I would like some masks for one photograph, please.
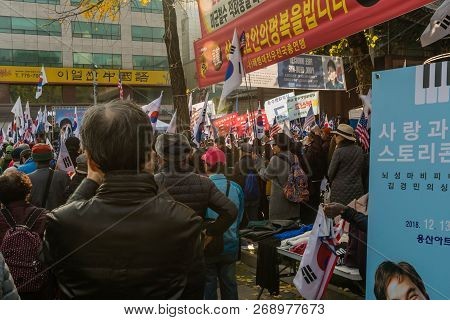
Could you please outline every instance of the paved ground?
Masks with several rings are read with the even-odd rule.
[[[237,277],[239,296],[239,300],[253,300],[257,299],[260,289],[256,284],[255,269],[241,262],[238,262],[237,267]],[[354,300],[363,299],[361,292],[352,282],[344,281],[338,278],[337,279],[333,278],[327,289],[324,299],[331,300]],[[292,278],[285,278],[280,281],[280,294],[277,296],[271,296],[266,289],[261,297],[261,300],[302,300],[302,298],[293,284],[292,286]]]
[[[239,299],[244,300],[252,300],[257,299],[260,289],[255,283],[255,270],[240,262],[238,262],[237,267],[237,278],[239,294]],[[303,299],[298,293],[296,289],[293,285],[280,281],[280,295],[276,296],[271,296],[266,289],[261,297],[262,300],[284,300]]]

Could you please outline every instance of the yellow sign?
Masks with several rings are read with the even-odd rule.
[[[96,80],[99,85],[118,85],[119,77],[120,72],[123,85],[148,86],[170,86],[169,75],[167,71],[124,70],[123,70],[96,69]],[[94,69],[70,68],[58,68],[46,67],[45,71],[47,78],[49,84],[76,85],[92,84],[94,79]],[[37,84],[40,73],[41,67],[4,66],[0,66],[0,83],[9,83],[13,84],[20,83],[30,83]]]

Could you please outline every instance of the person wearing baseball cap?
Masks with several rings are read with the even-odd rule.
[[[331,187],[330,201],[345,204],[345,205],[356,199],[360,198],[365,193],[364,190],[362,177],[366,163],[365,157],[361,148],[355,144],[356,139],[354,136],[354,131],[352,127],[346,124],[340,124],[336,130],[330,133],[334,133],[337,146],[331,161],[328,172],[328,176]]]
[[[217,285],[218,279],[220,284],[221,300],[238,300],[238,292],[236,278],[236,261],[238,260],[239,244],[239,228],[244,212],[244,196],[242,188],[236,183],[227,179],[224,174],[226,165],[226,156],[224,152],[216,147],[210,147],[202,157],[202,159],[205,163],[206,172],[213,183],[226,197],[232,201],[238,210],[238,214],[232,225],[225,232],[221,238],[215,238],[206,249],[205,253],[206,269],[206,277],[205,292],[204,296],[206,300],[217,300]],[[208,209],[204,219],[214,221],[220,216],[213,209]],[[220,251],[209,254],[209,248],[214,248],[220,247]]]
[[[155,180],[159,187],[161,194],[169,194],[174,200],[184,204],[194,210],[198,216],[204,218],[208,208],[213,209],[219,216],[215,221],[206,225],[205,251],[212,252],[213,248],[209,249],[208,244],[212,241],[214,237],[222,237],[235,220],[238,214],[237,208],[214,184],[211,180],[206,177],[194,173],[194,169],[190,167],[188,162],[191,151],[189,142],[185,135],[168,133],[158,136],[155,145],[155,150],[158,156],[161,169],[161,172],[155,175]],[[203,255],[200,251],[195,264],[190,270],[188,276],[188,282],[185,291],[183,292],[182,299],[198,300],[204,298],[205,280],[205,268]],[[220,247],[216,253],[220,253],[221,249]]]
[[[39,143],[32,147],[32,151],[31,158],[36,162],[37,168],[35,171],[29,174],[32,183],[31,198],[31,203],[38,207],[47,208],[49,211],[64,204],[67,199],[66,189],[69,184],[70,180],[69,176],[64,171],[56,170],[52,170],[50,167],[50,161],[54,159],[54,155],[52,147],[43,143]]]

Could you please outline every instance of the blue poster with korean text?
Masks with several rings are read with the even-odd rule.
[[[450,190],[450,137],[449,126],[450,104],[449,100],[450,86],[450,61],[434,64],[374,73],[373,78],[373,101],[371,141],[368,243],[367,278],[366,295],[368,299],[450,299]]]

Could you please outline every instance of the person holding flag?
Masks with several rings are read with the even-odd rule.
[[[35,99],[38,99],[42,94],[43,90],[43,86],[48,83],[45,71],[44,66],[42,66],[40,74],[38,81],[37,88],[36,92]]]

